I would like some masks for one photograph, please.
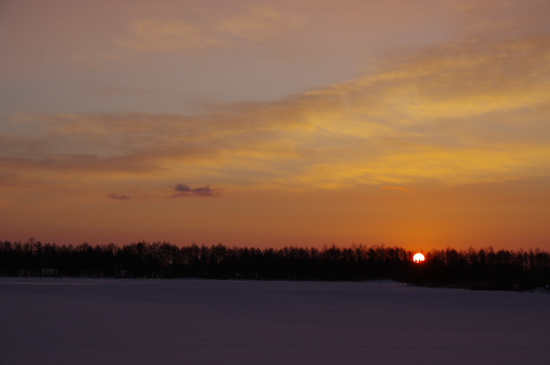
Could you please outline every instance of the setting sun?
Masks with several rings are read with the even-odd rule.
[[[416,253],[413,257],[413,261],[417,263],[419,263],[425,261],[425,259],[424,255],[420,253]]]

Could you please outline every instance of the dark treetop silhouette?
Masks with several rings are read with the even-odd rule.
[[[478,250],[472,249],[459,251],[449,248],[425,253],[426,261],[422,263],[413,263],[413,251],[397,247],[355,245],[344,248],[326,245],[322,249],[297,247],[267,248],[228,247],[222,244],[207,246],[194,244],[182,247],[165,242],[146,243],[141,241],[120,247],[113,244],[92,246],[86,243],[76,246],[68,245],[45,244],[30,238],[27,242],[0,242],[0,276],[24,276],[112,278],[197,278],[220,279],[269,280],[361,281],[385,278],[421,285],[448,286],[476,289],[525,290],[544,285],[550,284],[550,253],[538,249],[526,251],[494,251],[491,247]]]

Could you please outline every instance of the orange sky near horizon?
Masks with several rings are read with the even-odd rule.
[[[63,0],[10,0],[0,3],[0,191],[0,240],[23,241],[30,237],[44,242],[97,244],[166,241],[179,245],[195,243],[264,247],[382,244],[410,249],[457,248],[550,249],[550,43],[550,3],[536,0],[422,1],[314,0],[288,1],[163,1],[161,5],[148,0],[87,2]]]

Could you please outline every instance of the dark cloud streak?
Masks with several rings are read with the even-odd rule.
[[[174,190],[180,192],[191,192],[192,190],[189,186],[180,183],[175,186]]]
[[[184,197],[217,197],[221,195],[223,189],[213,189],[207,186],[192,188],[185,184],[181,183],[174,186],[173,190],[177,193],[172,196],[173,198]]]
[[[123,195],[112,193],[107,196],[107,197],[112,199],[121,200],[129,200],[132,198],[129,196],[121,194]]]

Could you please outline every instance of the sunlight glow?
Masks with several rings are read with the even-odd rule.
[[[420,253],[416,253],[413,257],[413,261],[416,263],[420,263],[425,261],[425,259],[424,255]]]

